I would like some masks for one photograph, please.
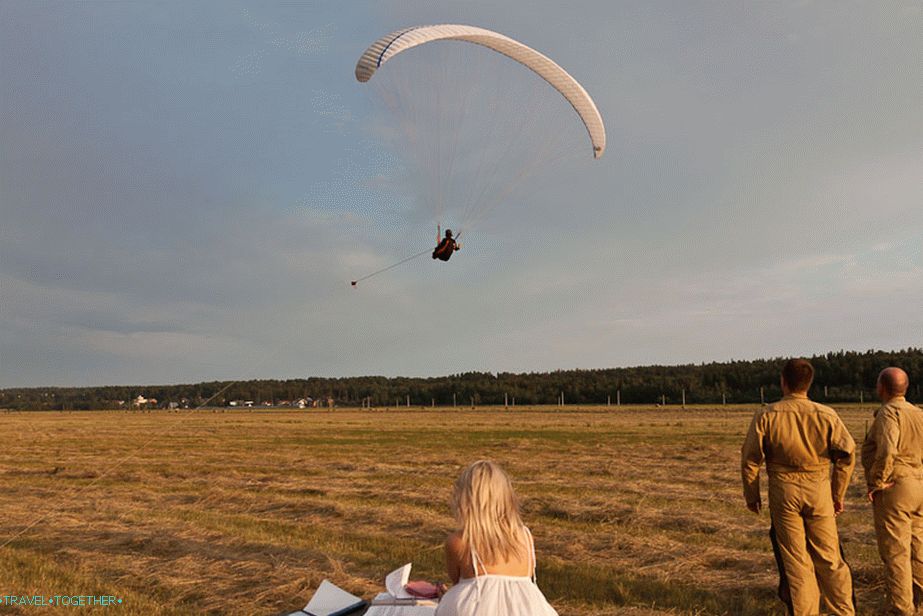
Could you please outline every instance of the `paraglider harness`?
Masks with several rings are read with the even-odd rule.
[[[438,259],[447,262],[455,251],[460,249],[460,244],[457,243],[456,239],[452,237],[452,231],[447,229],[445,237],[441,238],[437,246],[433,251],[432,256],[433,259]],[[439,232],[441,232],[441,226],[437,226],[437,239],[439,236]]]

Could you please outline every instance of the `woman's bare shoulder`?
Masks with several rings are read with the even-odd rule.
[[[464,551],[464,544],[461,531],[457,531],[450,532],[445,541],[445,545],[448,550],[459,553]]]

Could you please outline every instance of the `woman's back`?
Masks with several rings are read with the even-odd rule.
[[[453,581],[463,578],[473,578],[477,574],[490,574],[529,577],[533,576],[532,549],[532,542],[527,530],[524,526],[521,535],[521,547],[518,553],[512,553],[498,561],[488,563],[484,562],[482,557],[464,543],[460,531],[453,532],[446,541],[446,555],[448,563],[455,563],[458,575],[452,575]],[[476,572],[474,560],[479,560]]]

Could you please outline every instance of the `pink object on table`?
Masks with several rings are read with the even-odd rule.
[[[436,585],[424,580],[415,580],[407,583],[404,588],[407,593],[415,597],[424,598],[437,598],[439,595],[438,588]]]

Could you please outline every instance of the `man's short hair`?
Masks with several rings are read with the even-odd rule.
[[[790,391],[797,392],[806,392],[810,387],[814,377],[814,370],[810,362],[804,359],[790,359],[784,366],[782,370],[782,378]]]

